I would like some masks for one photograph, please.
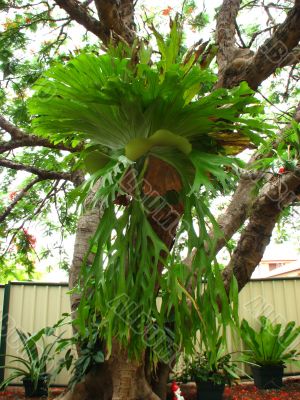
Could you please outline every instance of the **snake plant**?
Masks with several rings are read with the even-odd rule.
[[[5,387],[10,384],[18,378],[28,378],[33,384],[35,390],[40,379],[44,379],[49,380],[49,375],[47,372],[47,368],[54,357],[54,348],[60,338],[60,336],[51,342],[46,344],[44,340],[44,335],[49,336],[49,332],[47,328],[44,328],[34,334],[28,334],[18,329],[16,329],[17,334],[22,344],[21,351],[25,355],[6,355],[9,359],[9,363],[2,368],[12,371],[9,377],[1,383],[1,388]],[[42,343],[40,344],[41,339]]]

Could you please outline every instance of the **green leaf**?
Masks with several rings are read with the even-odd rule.
[[[103,352],[99,351],[101,352],[97,352],[93,357],[94,361],[97,363],[103,363],[105,359],[104,356]]]

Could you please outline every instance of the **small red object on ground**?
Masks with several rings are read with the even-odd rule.
[[[173,382],[171,386],[171,389],[174,394],[173,400],[184,400],[184,398],[181,394],[181,392],[180,388],[177,384],[176,382]]]

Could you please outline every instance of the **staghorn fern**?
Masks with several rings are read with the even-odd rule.
[[[84,264],[82,271],[83,287],[77,288],[83,294],[75,323],[83,336],[94,323],[99,320],[99,338],[105,340],[108,354],[111,350],[113,339],[117,339],[130,355],[138,357],[146,348],[151,348],[153,359],[167,362],[175,350],[183,348],[188,352],[192,352],[197,329],[207,332],[214,329],[216,316],[223,327],[222,336],[224,341],[226,325],[237,323],[237,287],[235,281],[227,298],[218,266],[214,262],[214,244],[220,233],[209,207],[208,193],[213,196],[217,190],[226,191],[234,178],[234,171],[238,161],[232,156],[251,145],[257,145],[261,142],[260,131],[267,135],[270,127],[263,124],[258,116],[262,111],[261,106],[245,82],[233,90],[220,89],[211,91],[215,76],[207,70],[200,69],[195,60],[185,63],[178,63],[178,32],[173,26],[168,46],[155,30],[162,59],[154,63],[144,54],[152,51],[143,47],[139,54],[140,62],[133,67],[130,56],[132,50],[126,49],[128,57],[122,58],[115,49],[105,55],[83,54],[64,65],[59,65],[46,72],[36,85],[36,92],[29,104],[31,112],[37,117],[33,120],[34,132],[56,141],[81,141],[86,145],[82,154],[86,167],[93,175],[78,192],[81,202],[98,179],[103,180],[94,200],[103,202],[104,213],[89,250],[96,254],[92,265]],[[189,271],[155,234],[148,218],[155,209],[146,208],[147,197],[143,186],[145,174],[154,157],[164,161],[176,171],[181,181],[175,206],[182,204],[183,210],[175,242],[182,235],[186,235],[189,252],[196,246],[198,251]],[[118,193],[132,197],[126,208],[120,206],[117,211],[114,202]],[[135,186],[130,193],[121,186],[127,174],[131,174]],[[208,221],[212,225],[215,233],[213,240],[208,234]],[[162,301],[161,308],[157,307],[156,300],[159,287]],[[157,199],[170,204],[164,193],[158,193]],[[208,281],[208,291],[203,288],[203,280]],[[163,273],[158,272],[157,264],[162,265]],[[197,282],[190,280],[196,273],[198,277]],[[192,290],[188,293],[185,288],[189,285]],[[164,181],[164,175],[157,178]],[[173,329],[166,328],[170,323]]]

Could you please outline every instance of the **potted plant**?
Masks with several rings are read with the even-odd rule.
[[[261,389],[267,389],[278,388],[282,386],[283,373],[286,363],[296,361],[299,354],[295,349],[290,349],[290,347],[300,335],[300,327],[295,327],[295,322],[290,322],[284,327],[280,324],[273,324],[266,316],[261,316],[259,319],[261,325],[259,330],[253,329],[245,319],[241,324],[241,337],[247,349],[245,353],[245,360],[252,364],[251,367],[255,385]]]
[[[205,351],[201,353],[197,353],[191,358],[185,360],[185,366],[181,375],[175,379],[184,383],[186,382],[195,381],[197,388],[197,400],[222,400],[225,387],[226,384],[231,385],[233,381],[240,379],[236,372],[238,366],[231,360],[231,354],[226,353],[225,348],[223,345],[221,337],[219,339],[214,350]]]
[[[231,356],[227,350],[227,335],[230,330],[233,334],[239,326],[238,311],[238,287],[235,278],[233,278],[230,287],[229,292],[226,291],[222,278],[219,265],[215,264],[213,270],[213,278],[207,279],[207,285],[197,288],[198,294],[194,300],[192,297],[182,285],[180,287],[190,301],[191,307],[191,312],[196,314],[191,327],[193,338],[193,346],[186,349],[185,367],[183,367],[182,382],[187,382],[192,381],[197,384],[197,400],[222,400],[226,383],[227,385],[240,378],[236,373],[237,367],[236,363],[232,361]],[[175,377],[176,380],[180,381],[179,377]]]
[[[9,364],[2,367],[11,370],[12,374],[2,383],[1,388],[4,388],[18,378],[22,379],[25,390],[25,397],[39,397],[48,395],[48,388],[50,377],[49,373],[47,371],[47,364],[54,358],[53,349],[60,336],[50,343],[45,344],[44,335],[49,336],[53,334],[52,328],[45,328],[33,335],[27,334],[16,328],[17,333],[22,344],[21,353],[25,353],[25,356],[6,355],[11,358]],[[43,342],[40,345],[39,342]]]

